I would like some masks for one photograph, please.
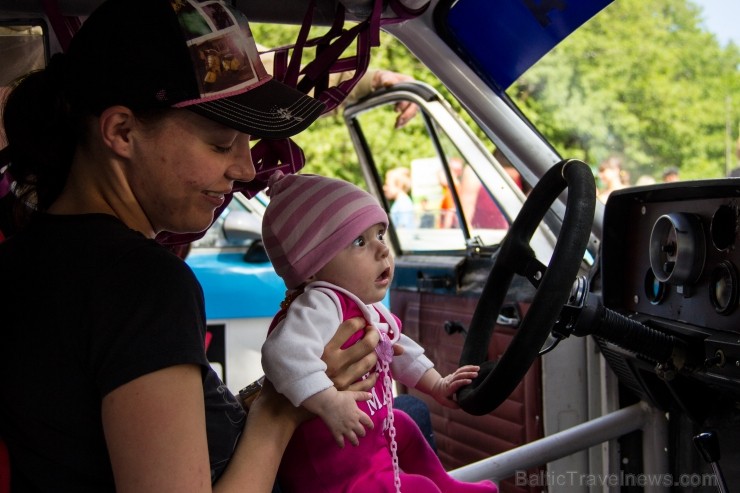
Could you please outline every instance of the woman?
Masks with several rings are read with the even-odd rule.
[[[2,111],[16,193],[34,212],[22,229],[0,245],[3,311],[0,351],[0,433],[10,449],[13,491],[116,491],[121,492],[270,491],[284,449],[296,426],[309,416],[278,395],[269,383],[250,409],[249,417],[207,364],[204,348],[205,321],[202,291],[186,264],[153,240],[161,232],[188,233],[204,231],[238,182],[248,182],[256,175],[250,154],[250,137],[283,138],[305,129],[321,112],[322,104],[269,78],[260,62],[245,18],[221,1],[108,0],[87,19],[64,56],[56,55],[46,70],[29,75],[13,89]],[[373,382],[348,386],[375,365],[373,331],[349,351],[338,350],[350,334],[365,324],[356,320],[344,324],[324,352],[328,373],[338,387],[351,389],[356,399],[366,399]],[[208,79],[204,52],[213,47],[240,60],[239,68]]]

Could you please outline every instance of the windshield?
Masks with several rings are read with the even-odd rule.
[[[740,117],[740,52],[733,42],[722,42],[704,26],[701,6],[689,0],[616,0],[599,12],[513,81],[506,79],[510,74],[496,75],[496,70],[479,61],[479,69],[486,71],[506,88],[506,94],[563,157],[582,159],[593,167],[601,200],[605,201],[613,189],[666,181],[724,177],[738,173]],[[492,29],[475,30],[468,24],[465,28],[481,36],[502,37]],[[449,22],[454,26],[454,12],[461,3],[475,4],[477,0],[462,0],[451,10]]]

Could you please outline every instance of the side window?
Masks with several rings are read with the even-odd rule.
[[[402,252],[428,252],[463,251],[473,242],[485,244],[496,244],[500,242],[509,226],[509,219],[498,205],[470,162],[482,155],[479,146],[472,150],[465,148],[468,137],[458,142],[453,137],[460,127],[449,129],[423,110],[403,127],[395,128],[396,115],[393,102],[374,107],[358,114],[354,122],[354,131],[360,133],[370,165],[375,167],[391,222]],[[495,159],[489,154],[481,165],[489,166]]]

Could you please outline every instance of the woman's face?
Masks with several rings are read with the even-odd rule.
[[[182,109],[173,111],[165,117],[154,122],[139,122],[133,136],[133,152],[129,163],[128,180],[135,198],[145,214],[155,233],[166,231],[181,233],[203,231],[211,225],[215,210],[224,203],[226,193],[230,193],[235,181],[251,181],[256,175],[250,152],[250,136],[209,120],[190,111]]]

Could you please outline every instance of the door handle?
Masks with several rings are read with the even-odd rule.
[[[502,307],[500,312],[497,317],[497,324],[502,326],[511,327],[518,327],[521,323],[521,318],[519,310],[517,304],[507,304]]]
[[[513,317],[509,317],[499,314],[497,317],[497,324],[502,326],[506,326],[515,327],[519,325],[521,321],[517,316]]]
[[[511,327],[517,327],[520,325],[521,321],[518,311],[514,306],[510,305],[502,308],[502,312],[506,313],[507,315],[500,313],[497,317],[497,325]],[[447,320],[444,324],[444,329],[447,334],[450,335],[457,333],[467,335],[467,329],[460,321],[454,320]],[[514,316],[506,316],[510,314]]]

